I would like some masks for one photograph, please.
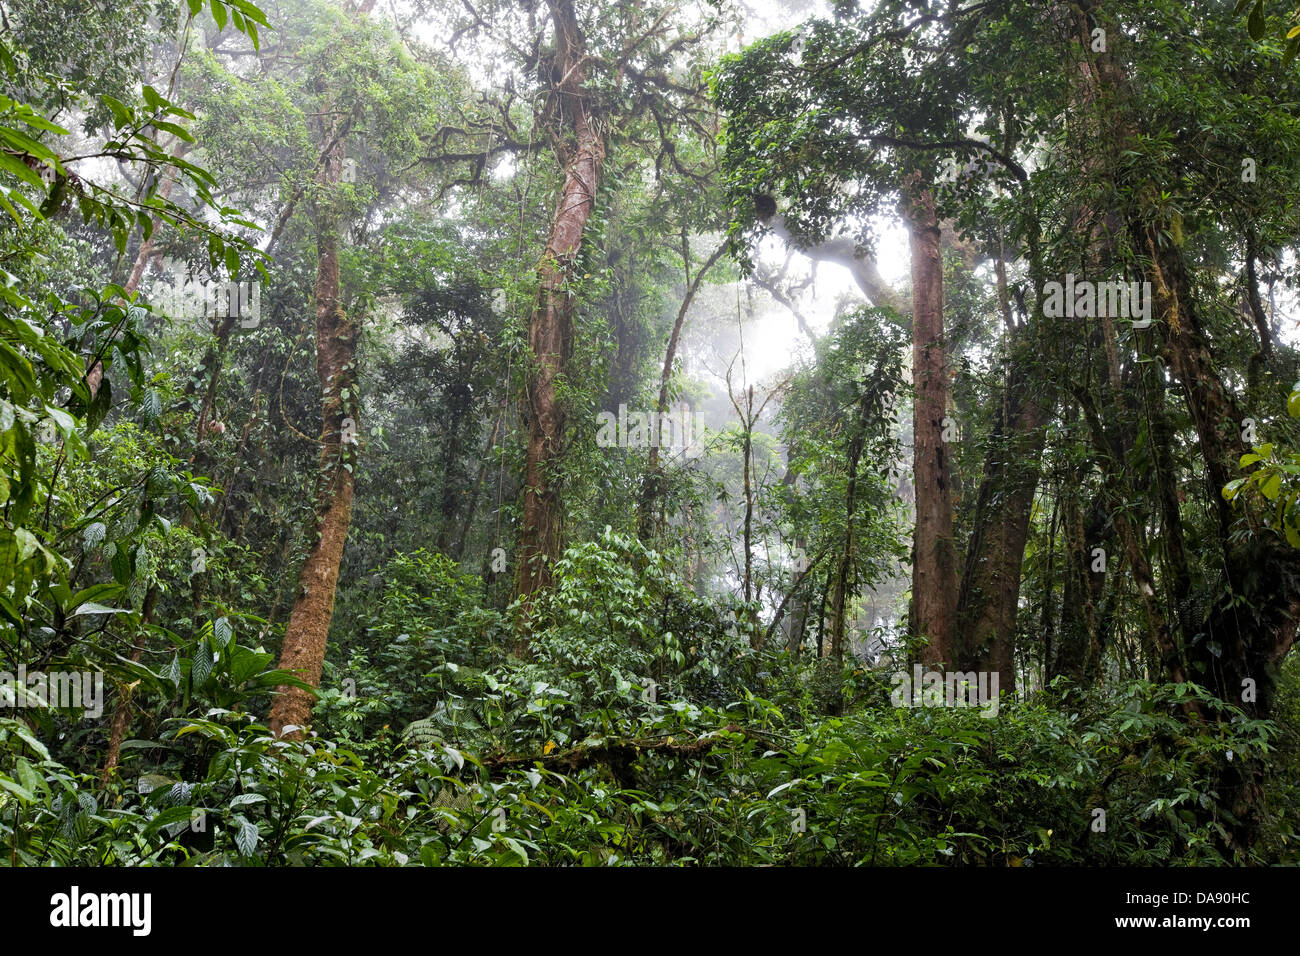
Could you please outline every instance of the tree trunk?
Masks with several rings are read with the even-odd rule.
[[[681,331],[686,316],[705,275],[721,259],[729,244],[724,240],[697,272],[693,280],[690,276],[689,260],[684,262],[687,284],[687,288],[670,334],[661,374],[656,409],[658,422],[668,407],[668,392]],[[663,488],[663,477],[660,469],[658,441],[650,445],[647,473],[639,506],[638,525],[638,536],[644,540],[649,537],[653,529],[655,509]],[[683,256],[689,256],[689,249],[684,249]]]
[[[151,235],[142,241],[123,289],[128,297],[134,293],[142,279],[149,260],[154,250],[160,223],[155,218]],[[92,399],[97,395],[101,386],[103,374],[103,366],[99,360],[92,358],[86,374],[86,380]],[[164,201],[168,200],[176,184],[176,176],[168,176],[159,187],[158,196]],[[174,157],[181,158],[192,148],[189,143],[179,142],[173,153]]]
[[[101,788],[106,788],[120,760],[120,750],[130,718],[130,699],[124,691],[119,698],[112,718],[104,766],[101,771],[100,782]],[[158,594],[158,589],[155,585],[147,591],[142,607],[139,629],[130,656],[131,662],[138,664],[142,660]]]
[[[1046,410],[1032,394],[1025,364],[1014,359],[1008,373],[1004,400],[995,425],[977,496],[972,538],[969,544],[957,612],[960,633],[953,649],[955,662],[963,669],[998,671],[1000,687],[1009,692],[1015,689],[1014,647],[1021,572],[1045,435]]]
[[[1109,571],[1093,571],[1092,548],[1102,547],[1108,555],[1112,552],[1110,537],[1106,533],[1109,515],[1102,503],[1103,494],[1092,502],[1085,515],[1079,494],[1084,478],[1084,469],[1076,467],[1067,471],[1059,492],[1064,528],[1063,596],[1058,641],[1048,656],[1047,680],[1062,676],[1079,683],[1090,683],[1099,677],[1103,642],[1103,616],[1099,613]]]
[[[518,563],[518,593],[529,596],[550,584],[550,566],[561,550],[561,504],[556,469],[561,460],[564,416],[556,389],[571,350],[575,300],[568,289],[582,245],[585,228],[594,209],[606,148],[584,81],[585,41],[578,24],[572,0],[546,0],[555,29],[555,71],[561,79],[557,89],[554,115],[563,126],[556,138],[558,158],[564,170],[563,183],[539,271],[539,291],[529,326],[529,344],[534,362],[528,373],[526,421],[528,431],[522,523]]]
[[[465,497],[469,490],[464,485],[458,472],[467,433],[473,426],[474,404],[472,394],[466,391],[457,394],[453,393],[448,396],[448,421],[441,448],[441,499],[439,503],[439,518],[434,539],[434,549],[444,555],[450,552],[454,535],[460,524],[460,510],[466,506]]]
[[[951,659],[957,592],[957,569],[953,538],[953,514],[950,461],[943,437],[949,397],[949,383],[945,360],[940,232],[932,194],[927,190],[914,199],[905,200],[903,210],[909,227],[913,292],[914,473],[916,514],[912,581],[913,631],[930,641],[921,658],[929,664]]]
[[[1194,284],[1181,248],[1163,240],[1170,229],[1169,212],[1152,201],[1159,193],[1159,183],[1120,180],[1119,193],[1136,197],[1125,210],[1125,228],[1154,292],[1154,325],[1163,362],[1181,386],[1197,439],[1195,447],[1203,463],[1207,512],[1217,517],[1218,542],[1227,587],[1212,592],[1213,602],[1197,628],[1202,639],[1165,646],[1165,674],[1176,681],[1198,680],[1218,696],[1257,716],[1269,717],[1279,665],[1295,642],[1300,611],[1300,554],[1275,535],[1257,533],[1234,540],[1232,505],[1221,496],[1222,486],[1237,473],[1237,460],[1248,448],[1242,436],[1243,415],[1216,364],[1209,337],[1201,320]],[[1259,831],[1258,797],[1262,770],[1257,761],[1240,760],[1224,767],[1219,798],[1235,818],[1223,847],[1230,854],[1249,847]],[[1105,53],[1098,60],[1094,82],[1101,100],[1111,105],[1108,141],[1117,152],[1147,133],[1141,114],[1136,111],[1128,77],[1120,61]],[[1112,28],[1097,0],[1082,0],[1077,6],[1079,33],[1085,34],[1092,18]],[[1259,501],[1244,502],[1262,525],[1266,521]],[[1200,614],[1187,614],[1191,625]]]
[[[478,502],[485,479],[491,456],[501,430],[507,406],[507,396],[503,393],[502,399],[498,406],[491,431],[481,454],[481,463],[477,477],[470,489],[469,499],[465,506],[465,511],[458,534],[450,556],[458,562],[462,560],[477,508]]]
[[[752,601],[752,525],[754,496],[751,481],[752,439],[752,431],[754,423],[752,416],[753,399],[753,386],[747,389],[747,399],[743,445],[743,490],[745,505],[743,532],[744,561],[743,572],[743,591],[746,604]]]
[[[856,489],[860,460],[864,442],[863,436],[868,408],[868,396],[864,393],[854,425],[855,432],[850,440],[847,483],[845,497],[845,525],[842,550],[836,574],[832,604],[831,651],[837,665],[843,665],[850,581],[854,577],[855,549],[854,524],[856,513]]]
[[[790,605],[789,611],[790,623],[786,636],[786,647],[788,652],[798,655],[801,648],[805,630],[809,605],[803,592],[805,580],[811,568],[805,564],[804,569],[796,568],[797,574],[788,597]],[[783,486],[793,491],[797,489],[797,476],[790,464],[796,456],[796,445],[793,440],[787,448],[787,470],[782,482]],[[807,542],[806,535],[800,530],[796,535],[794,542],[795,552],[807,560],[806,552]]]
[[[348,318],[340,303],[337,222],[324,222],[318,226],[315,297],[317,369],[322,391],[321,452],[314,523],[315,537],[299,578],[299,587],[285,632],[279,667],[293,672],[312,687],[319,687],[334,604],[339,569],[350,524],[357,444],[343,431],[344,418],[350,418],[355,426],[358,413],[357,379],[355,355],[360,324]],[[303,688],[281,686],[272,704],[268,721],[273,733],[280,736],[287,726],[302,728],[309,722],[314,696]],[[323,187],[334,187],[340,181],[344,149],[340,139],[333,147],[317,178]]]
[[[961,669],[997,670],[1001,689],[1012,692],[1016,686],[1014,652],[1022,566],[1045,441],[1045,425],[1050,412],[1030,374],[1035,358],[1025,353],[1030,328],[1020,327],[1011,332],[1013,353],[1007,373],[1003,404],[994,427],[993,446],[987,456],[977,497],[974,530],[967,550],[957,614],[961,643],[954,653]],[[1086,125],[1095,96],[1087,83],[1091,68],[1086,61],[1080,68],[1085,80],[1076,96],[1077,111]],[[1089,229],[1094,249],[1104,243],[1104,232],[1089,208],[1080,209],[1076,221]],[[1041,264],[1035,254],[1030,271],[1039,290],[1043,287]],[[1010,326],[1004,284],[1000,276],[1004,323]],[[1085,157],[1084,168],[1090,170],[1097,158]]]

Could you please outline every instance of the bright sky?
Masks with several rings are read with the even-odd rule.
[[[769,302],[751,327],[753,333],[746,336],[746,359],[751,380],[765,377],[788,365],[792,356],[806,340],[790,312],[759,289],[758,293]],[[794,302],[818,336],[826,332],[835,313],[837,302],[847,295],[862,304],[866,301],[846,267],[827,263],[815,263],[797,252],[791,258],[787,275],[792,278],[813,274],[813,282]],[[895,221],[881,227],[881,237],[876,257],[883,278],[898,290],[906,287],[909,271],[908,236],[901,223]],[[769,236],[759,247],[759,261],[770,268],[779,270],[790,252],[783,241]]]
[[[806,340],[791,312],[758,289],[755,296],[766,303],[745,334],[746,373],[751,381],[767,378],[790,364],[794,355],[806,347]],[[825,334],[835,314],[837,302],[847,295],[857,302],[866,302],[846,267],[826,263],[815,263],[797,252],[791,257],[786,277],[797,281],[812,273],[813,280],[794,302],[817,335]],[[741,36],[732,38],[728,49],[735,49],[778,31],[787,30],[811,17],[829,14],[829,5],[818,0],[740,0],[744,21]],[[908,241],[905,229],[898,220],[881,220],[878,225],[880,243],[875,255],[883,278],[896,288],[905,287],[909,272]],[[783,241],[769,236],[759,248],[757,260],[770,271],[779,271],[790,252]]]

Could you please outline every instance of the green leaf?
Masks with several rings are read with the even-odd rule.
[[[228,618],[223,616],[216,619],[213,623],[213,639],[217,648],[227,648],[233,639],[233,629]]]
[[[36,551],[38,544],[36,537],[29,531],[24,528],[18,528],[14,530],[14,535],[18,548],[18,562],[24,561]]]
[[[0,719],[0,725],[26,743],[43,760],[50,760],[50,755],[46,747],[33,735],[28,727],[20,722],[8,719]]]
[[[43,190],[45,185],[40,176],[29,166],[7,153],[0,153],[0,168],[12,174],[38,189]]]
[[[119,129],[130,124],[133,114],[129,107],[110,95],[102,94],[101,99],[109,108],[113,116],[115,129]]]
[[[1271,501],[1275,500],[1278,496],[1281,484],[1281,474],[1276,472],[1265,479],[1260,488],[1261,492],[1265,498]]]
[[[114,583],[100,583],[84,589],[71,596],[66,603],[66,607],[75,608],[87,602],[108,600],[120,594],[122,590],[121,586]]]
[[[111,614],[130,613],[125,609],[108,607],[97,603],[88,601],[82,604],[72,613],[72,617],[91,614]]]
[[[21,801],[25,803],[32,803],[35,799],[35,795],[7,777],[0,775],[0,787],[14,794]]]
[[[236,845],[240,853],[245,856],[251,856],[257,847],[259,838],[259,831],[257,825],[239,816],[240,824],[235,836]]]
[[[0,126],[0,139],[5,140],[19,151],[54,164],[58,163],[58,157],[48,147],[19,130],[6,126]]]
[[[1263,39],[1266,29],[1262,0],[1260,0],[1252,10],[1248,20],[1248,31],[1251,39],[1258,42]]]
[[[14,769],[19,782],[25,789],[34,794],[41,791],[48,790],[44,780],[38,775],[27,760],[22,757],[17,757],[14,762]]]
[[[193,815],[194,809],[187,805],[179,805],[162,810],[152,818],[144,829],[145,836],[155,834],[165,827],[183,822],[188,823]]]
[[[231,5],[237,8],[244,16],[260,25],[270,29],[270,25],[263,11],[249,0],[230,0]]]
[[[191,133],[183,127],[177,124],[167,121],[155,120],[152,125],[156,128],[163,131],[171,133],[183,141],[189,143],[194,143],[195,139]]]
[[[83,549],[88,551],[97,547],[102,544],[106,537],[106,525],[102,522],[96,521],[87,526],[83,532]]]
[[[200,641],[194,653],[191,665],[191,679],[194,687],[199,687],[206,682],[212,671],[214,663],[212,649],[208,646],[207,639]]]

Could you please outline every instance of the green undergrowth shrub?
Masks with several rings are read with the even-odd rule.
[[[1047,700],[1003,704],[996,719],[983,718],[978,710],[870,707],[801,728],[790,724],[776,703],[751,696],[721,709],[662,699],[603,731],[561,745],[550,739],[531,754],[481,754],[449,739],[396,740],[367,758],[336,742],[316,737],[297,744],[272,738],[246,715],[217,708],[203,717],[170,720],[160,742],[208,754],[203,773],[183,778],[180,755],[105,794],[88,778],[44,757],[43,745],[14,720],[1,728],[0,837],[22,864],[356,864],[609,865],[631,864],[926,865],[1177,865],[1228,862],[1221,850],[1224,822],[1215,780],[1223,760],[1258,761],[1270,754],[1275,727],[1237,715],[1198,727],[1188,726],[1179,706],[1190,696],[1210,711],[1223,706],[1190,687],[1134,684],[1107,696],[1068,693],[1068,713]],[[1094,828],[1098,808],[1105,811],[1105,831]]]
[[[180,649],[162,672],[135,664],[145,737],[124,742],[122,763],[105,788],[74,746],[53,747],[68,721],[0,719],[0,861],[22,865],[1176,865],[1294,861],[1297,682],[1293,668],[1284,669],[1274,723],[1255,720],[1192,685],[1116,684],[1100,691],[1057,684],[1023,702],[1004,698],[994,717],[979,709],[891,706],[892,683],[885,671],[752,649],[745,608],[710,604],[682,582],[671,560],[609,531],[599,541],[571,548],[555,568],[555,588],[531,608],[483,609],[481,582],[438,555],[420,552],[392,559],[358,629],[336,636],[344,665],[327,667],[310,736],[299,742],[274,739],[257,720],[269,689],[285,680],[268,652],[241,644],[239,616],[207,621],[192,637],[173,636]],[[1253,847],[1234,846],[1224,769],[1261,770],[1267,824]]]

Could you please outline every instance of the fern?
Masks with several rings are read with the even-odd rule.
[[[407,726],[403,732],[403,738],[411,748],[422,750],[434,748],[443,745],[443,736],[433,716],[416,720]]]

